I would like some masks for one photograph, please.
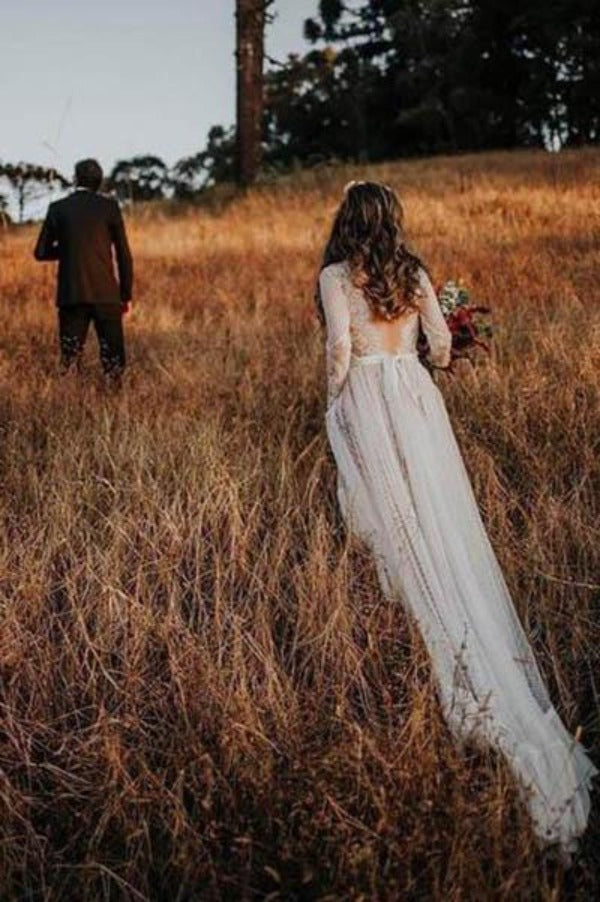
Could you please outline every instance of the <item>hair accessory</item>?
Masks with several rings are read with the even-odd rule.
[[[344,186],[343,193],[347,194],[353,187],[366,184],[365,180],[351,180]]]

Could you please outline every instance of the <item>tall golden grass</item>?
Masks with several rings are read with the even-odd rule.
[[[312,311],[313,278],[332,214],[346,179],[366,174],[395,186],[404,200],[411,239],[438,279],[459,276],[495,310],[496,350],[473,371],[439,379],[493,542],[561,714],[599,761],[600,406],[599,151],[549,155],[531,152],[425,160],[376,167],[328,169],[284,179],[222,207],[169,218],[159,211],[136,213],[129,224],[137,267],[136,310],[128,326],[130,364],[124,391],[115,397],[98,382],[92,341],[81,379],[57,376],[52,267],[32,262],[33,229],[20,230],[0,238],[0,500],[0,660],[2,719],[0,727],[0,896],[4,899],[362,899],[593,899],[600,891],[599,800],[574,868],[567,873],[552,855],[538,850],[510,773],[499,757],[455,748],[441,719],[426,654],[400,606],[382,599],[368,554],[347,539],[336,509],[334,470],[325,439],[322,339]]]

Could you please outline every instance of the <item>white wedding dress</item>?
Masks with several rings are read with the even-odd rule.
[[[576,848],[576,838],[585,830],[590,804],[591,778],[597,771],[580,744],[568,733],[553,706],[486,533],[440,391],[417,357],[416,346],[420,318],[435,365],[444,366],[449,362],[451,337],[427,274],[420,269],[419,311],[410,311],[393,321],[374,319],[362,292],[352,284],[347,263],[334,263],[321,270],[320,288],[327,326],[328,407],[326,417],[327,434],[338,467],[338,498],[347,527],[366,542],[374,555],[381,585],[388,598],[400,599],[416,620],[430,654],[442,709],[450,729],[457,739],[484,742],[501,750],[516,775],[537,834],[544,844],[558,843],[567,854]]]

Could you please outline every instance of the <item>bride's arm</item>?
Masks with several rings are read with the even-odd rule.
[[[419,276],[421,291],[419,302],[419,307],[422,326],[429,343],[432,363],[437,367],[446,367],[450,364],[451,354],[452,336],[441,310],[437,297],[428,275],[424,270],[420,268]]]
[[[351,353],[350,320],[348,305],[337,267],[330,266],[322,270],[319,279],[320,293],[326,322],[327,336],[326,349],[327,371],[327,393],[329,406],[339,393],[345,381],[349,368]]]

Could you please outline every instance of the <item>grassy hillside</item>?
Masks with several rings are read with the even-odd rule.
[[[537,851],[509,771],[498,757],[456,750],[440,717],[426,654],[401,608],[382,599],[368,554],[347,541],[336,510],[334,472],[324,433],[322,336],[313,316],[312,291],[320,251],[344,181],[364,174],[393,184],[404,200],[411,239],[438,279],[460,276],[494,308],[497,333],[494,357],[456,379],[439,378],[490,534],[556,702],[571,731],[581,725],[595,761],[600,761],[599,693],[600,475],[599,151],[550,155],[534,153],[487,155],[315,172],[258,190],[222,209],[172,218],[140,213],[129,224],[137,268],[137,308],[129,324],[130,366],[125,390],[118,397],[105,393],[96,376],[96,347],[90,342],[83,379],[57,377],[52,268],[32,261],[33,230],[0,236],[0,897],[38,899],[435,899],[591,899],[600,892],[600,797],[576,867],[566,876],[552,857]]]

